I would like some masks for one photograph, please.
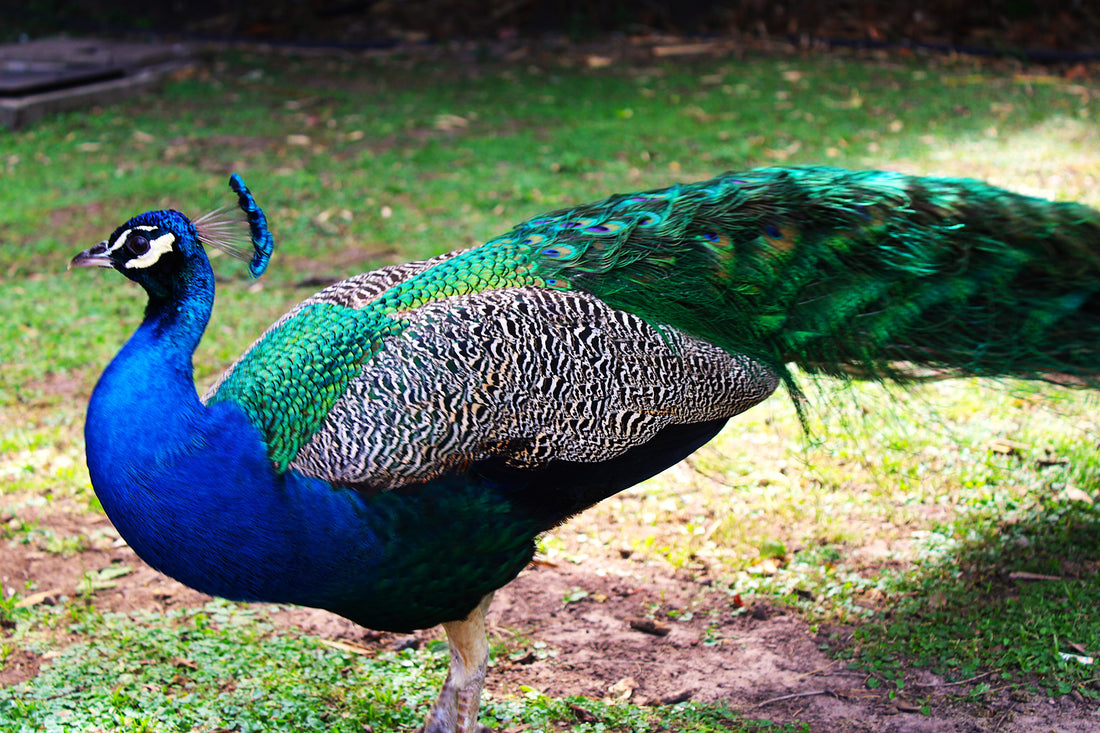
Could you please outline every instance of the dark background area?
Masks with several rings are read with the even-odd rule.
[[[138,36],[151,35],[200,40],[241,40],[368,47],[410,43],[557,37],[578,41],[606,34],[769,37],[867,45],[918,44],[1011,53],[1040,50],[1100,56],[1100,4],[1092,0],[847,0],[836,2],[813,0],[549,0],[275,0],[259,3],[230,0],[170,0],[154,4],[113,0],[31,0],[0,7],[0,40],[9,41],[59,33]]]

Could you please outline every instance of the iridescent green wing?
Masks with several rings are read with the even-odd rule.
[[[529,273],[522,249],[506,244],[447,254],[431,260],[386,268],[338,283],[299,304],[263,334],[207,393],[207,404],[231,402],[240,407],[265,438],[270,459],[283,471],[318,429],[363,366],[406,328],[405,314],[427,303],[497,288],[540,283]]]
[[[360,310],[323,303],[312,303],[299,309],[277,328],[270,330],[235,363],[210,399],[209,404],[229,401],[238,405],[264,436],[270,458],[281,471],[291,462],[301,446],[319,427],[333,405],[365,363],[383,347],[386,339],[400,333],[402,324],[381,314],[375,308]]]

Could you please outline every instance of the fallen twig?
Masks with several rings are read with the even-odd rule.
[[[371,655],[376,654],[374,650],[354,644],[321,638],[323,639],[319,639],[320,643],[331,648],[360,655]]]
[[[1065,577],[1049,575],[1020,571],[1009,573],[1009,578],[1013,580],[1026,581],[1058,581],[1065,580]]]
[[[834,695],[833,691],[826,689],[821,690],[807,691],[798,693],[794,693],[774,698],[760,702],[754,707],[763,707],[770,704],[791,699],[823,695]]]

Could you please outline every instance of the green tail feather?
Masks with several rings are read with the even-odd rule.
[[[614,306],[687,331],[727,349],[765,361],[781,371],[793,389],[788,363],[812,372],[860,378],[911,379],[929,370],[952,375],[1014,376],[1097,385],[1100,379],[1100,212],[1075,203],[1058,203],[1016,194],[974,180],[912,177],[894,173],[813,167],[761,169],[645,193],[625,195],[532,219],[495,242],[521,242],[529,247],[536,273],[547,285],[588,291]]]

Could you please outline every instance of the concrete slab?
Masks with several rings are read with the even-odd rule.
[[[0,124],[13,128],[21,127],[47,114],[94,104],[107,104],[150,90],[169,72],[191,65],[195,61],[191,50],[183,44],[139,43],[94,39],[49,38],[31,42],[0,45]]]

